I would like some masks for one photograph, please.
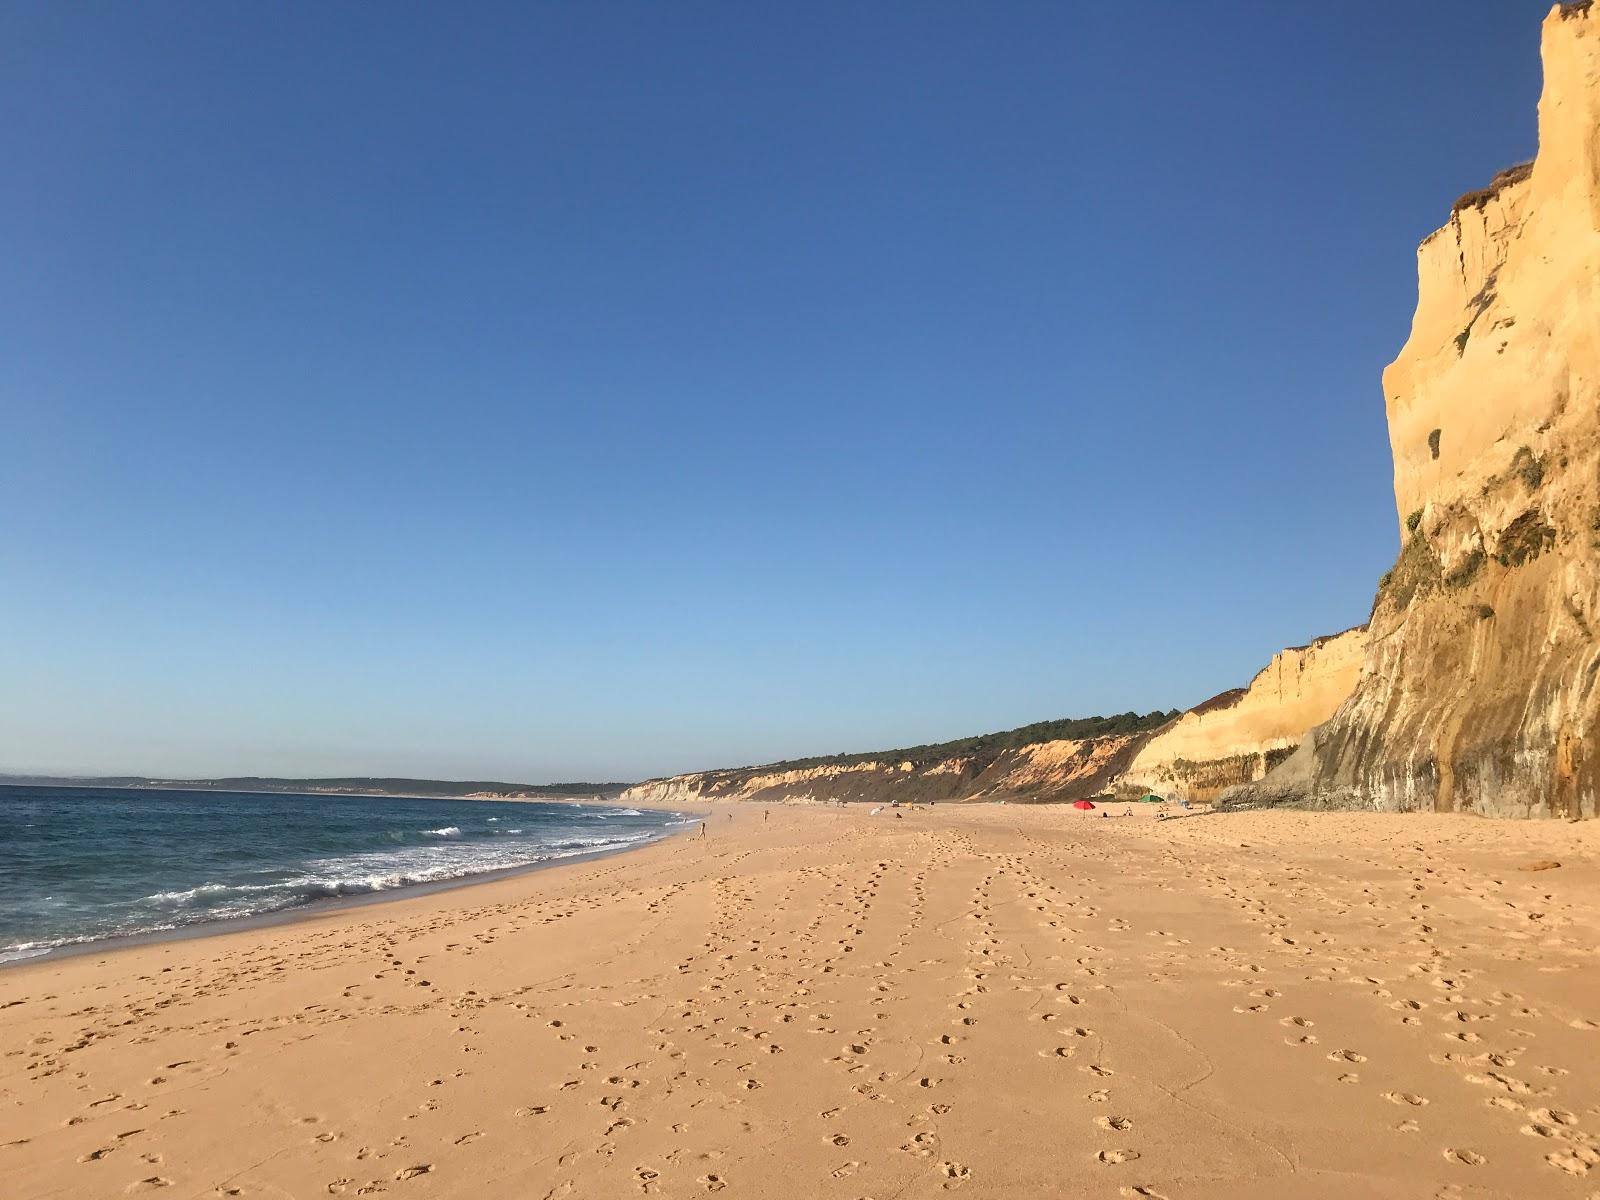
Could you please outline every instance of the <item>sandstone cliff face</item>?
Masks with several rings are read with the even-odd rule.
[[[907,761],[874,761],[783,770],[758,767],[711,771],[644,782],[624,791],[624,803],[675,803],[697,799],[764,802],[939,802],[1000,799],[1026,801],[1075,799],[1102,793],[1148,739],[1148,733],[1043,742],[988,754],[941,758],[919,763]]]
[[[1203,801],[1211,800],[1229,787],[1258,780],[1296,749],[1309,729],[1327,720],[1354,691],[1365,659],[1366,629],[1361,627],[1280,652],[1245,688],[1226,693],[1189,711],[1143,746],[1117,784],[1119,793],[1144,792]]]
[[[1403,550],[1377,593],[1362,679],[1351,696],[1297,755],[1239,798],[1297,799],[1338,806],[1469,811],[1498,816],[1595,816],[1597,809],[1597,674],[1600,670],[1600,224],[1600,9],[1588,3],[1557,6],[1544,21],[1538,157],[1458,201],[1447,224],[1423,243],[1418,252],[1419,299],[1411,335],[1383,378],[1395,467],[1395,493]]]

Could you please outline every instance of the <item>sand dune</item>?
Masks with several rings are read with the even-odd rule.
[[[233,1196],[779,1197],[1058,1196],[1594,1196],[1600,1184],[1600,988],[1596,825],[1490,823],[1455,817],[1280,813],[1103,820],[1062,809],[983,806],[872,816],[833,808],[715,811],[706,840],[684,837],[631,854],[269,928],[0,971],[0,1193],[8,1197]]]

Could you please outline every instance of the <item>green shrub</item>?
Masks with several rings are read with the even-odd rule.
[[[1483,549],[1474,547],[1444,578],[1444,582],[1447,587],[1457,589],[1467,586],[1479,573],[1487,560]]]
[[[1406,541],[1394,566],[1386,576],[1385,596],[1399,608],[1407,607],[1417,594],[1432,590],[1442,582],[1442,568],[1436,555],[1425,537],[1418,535],[1411,537]]]
[[[1544,459],[1536,456],[1528,447],[1524,446],[1518,449],[1512,461],[1511,468],[1514,473],[1520,476],[1524,484],[1530,491],[1538,489],[1542,485],[1544,478]]]
[[[1496,552],[1496,558],[1503,566],[1518,566],[1531,561],[1555,544],[1555,530],[1547,523],[1536,509],[1530,509],[1511,522],[1502,534]]]

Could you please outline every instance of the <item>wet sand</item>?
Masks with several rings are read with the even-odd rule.
[[[263,928],[18,966],[0,973],[0,1193],[8,1197],[672,1196],[875,1198],[934,1196],[1595,1196],[1600,1180],[1600,825],[1489,822],[1460,817],[1280,813],[1100,819],[1068,809],[986,805],[873,816],[860,809],[747,807],[711,813],[708,838],[680,837],[628,854]]]

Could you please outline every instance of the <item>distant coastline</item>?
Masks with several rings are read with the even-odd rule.
[[[227,777],[208,779],[177,779],[142,776],[79,776],[0,774],[0,786],[157,790],[398,798],[433,798],[499,800],[615,800],[629,784],[621,782],[578,782],[538,785],[492,781],[453,781],[398,777],[325,777],[321,778]]]

